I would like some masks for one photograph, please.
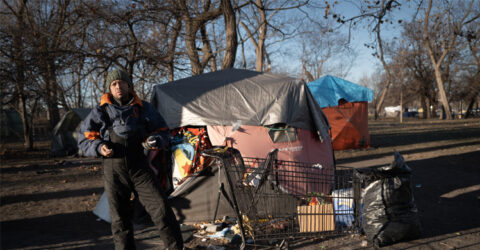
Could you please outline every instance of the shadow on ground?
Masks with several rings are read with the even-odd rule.
[[[480,155],[479,151],[468,153],[407,162],[408,166],[412,167],[413,173],[414,193],[424,231],[424,237],[446,234],[480,227],[480,190],[478,186],[480,183]],[[462,165],[457,163],[462,161]]]
[[[111,239],[101,239],[110,236],[110,225],[102,221],[98,221],[95,215],[91,212],[80,212],[78,213],[61,214],[37,218],[5,221],[1,222],[1,249],[19,249],[36,247],[34,249],[59,248],[90,249],[92,245],[97,249],[113,249]]]
[[[34,202],[53,199],[59,199],[73,197],[90,195],[95,194],[101,194],[103,191],[103,187],[99,188],[90,188],[74,190],[68,190],[57,192],[36,193],[34,194],[23,194],[19,195],[9,196],[0,197],[0,204],[5,205],[14,203],[25,202],[34,201]]]
[[[405,150],[397,150],[402,154],[407,154],[426,153],[431,151],[451,149],[459,147],[475,146],[475,145],[480,147],[480,142],[466,142],[464,143],[458,143],[454,144],[444,145],[429,147],[420,148],[416,148]],[[337,160],[337,164],[343,164],[360,161],[367,160],[389,156],[393,156],[393,149],[391,152],[387,152],[374,154],[370,154],[366,155],[351,157],[339,159]]]
[[[419,143],[433,142],[437,141],[446,140],[456,140],[461,138],[465,138],[478,137],[480,133],[480,127],[475,127],[463,128],[459,123],[457,128],[451,128],[447,129],[437,128],[433,130],[428,131],[420,130],[416,131],[414,127],[406,132],[404,131],[398,131],[390,133],[387,132],[378,134],[372,133],[370,137],[371,139],[371,147],[390,147],[401,146]]]

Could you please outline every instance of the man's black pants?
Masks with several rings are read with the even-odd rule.
[[[135,249],[133,226],[132,221],[133,211],[130,204],[131,192],[137,194],[140,202],[148,213],[159,230],[160,236],[167,248],[172,249],[183,249],[183,243],[180,228],[172,209],[167,203],[168,199],[161,188],[158,182],[154,180],[153,173],[147,163],[140,144],[128,142],[121,142],[121,138],[111,132],[111,139],[117,143],[113,142],[114,158],[104,158],[103,164],[105,187],[110,209],[111,225],[115,249]],[[126,145],[133,145],[127,149]]]

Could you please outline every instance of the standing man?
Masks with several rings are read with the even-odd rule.
[[[86,156],[103,157],[103,164],[105,188],[110,210],[111,226],[115,249],[135,249],[133,226],[131,221],[133,212],[130,203],[130,199],[132,192],[137,196],[159,230],[160,236],[167,248],[172,249],[183,249],[183,241],[179,225],[164,192],[154,178],[152,172],[147,163],[144,149],[162,149],[168,147],[169,141],[169,130],[164,120],[151,104],[138,98],[134,91],[132,82],[126,73],[121,70],[114,70],[108,73],[106,80],[110,91],[102,96],[100,105],[94,108],[81,124],[78,141],[79,147]]]

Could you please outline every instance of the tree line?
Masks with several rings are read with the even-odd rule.
[[[479,86],[478,24],[479,8],[478,0],[466,1],[399,1],[390,0],[349,2],[339,9],[339,1],[289,0],[148,0],[138,1],[94,0],[1,0],[0,7],[0,97],[2,109],[15,108],[22,116],[26,149],[33,147],[32,131],[33,117],[41,111],[46,112],[52,129],[60,119],[61,110],[96,105],[107,87],[104,81],[107,72],[113,68],[124,68],[135,82],[135,90],[140,97],[148,100],[153,84],[166,82],[192,75],[233,67],[283,74],[294,74],[308,81],[327,73],[346,77],[354,64],[357,53],[350,45],[350,30],[366,28],[373,38],[367,46],[372,49],[372,60],[379,60],[384,67],[373,76],[365,77],[365,81],[378,82],[376,104],[376,111],[380,112],[384,101],[396,88],[405,91],[404,96],[415,98],[428,107],[440,103],[449,115],[449,103],[460,99],[473,102],[478,98]],[[403,31],[400,38],[394,39],[382,37],[387,24]],[[418,11],[410,16],[394,20],[394,16],[408,4]],[[351,16],[345,16],[344,7],[357,11]],[[296,65],[285,65],[289,61],[299,62]]]
[[[362,5],[361,15],[348,19],[339,19],[340,22],[353,23],[368,19],[372,33],[376,35],[373,43],[364,45],[374,50],[372,55],[380,60],[383,67],[377,75],[378,92],[375,101],[375,116],[380,112],[388,93],[394,103],[418,102],[424,111],[423,118],[431,118],[437,116],[436,111],[439,107],[446,119],[453,119],[451,104],[460,102],[466,105],[466,117],[471,116],[474,104],[478,102],[480,90],[479,40],[480,36],[480,1],[476,0],[464,1],[441,1],[425,0],[409,1],[381,0],[375,1],[375,8],[370,5]],[[388,39],[382,37],[382,27],[388,25],[392,28],[401,30],[401,36]],[[407,4],[413,11],[412,15],[396,19],[389,15]],[[460,106],[459,111],[464,108]]]

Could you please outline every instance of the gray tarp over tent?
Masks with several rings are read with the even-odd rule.
[[[331,143],[329,140],[328,123],[323,113],[304,82],[290,77],[239,69],[227,69],[178,80],[170,83],[156,85],[153,90],[151,102],[165,119],[171,129],[187,126],[210,126],[214,125],[227,126],[264,126],[278,124],[285,124],[292,127],[311,131],[327,143]],[[182,191],[175,190],[170,201],[180,222],[190,222],[211,220],[216,210],[218,219],[225,215],[234,216],[233,212],[224,198],[220,199],[218,210],[216,206],[219,192],[219,183],[226,183],[225,176],[216,166],[205,170],[201,175],[193,177],[187,188],[182,186]],[[331,154],[327,156],[333,158]]]
[[[288,77],[240,69],[227,69],[182,79],[168,83],[154,86],[152,97],[152,103],[166,120],[169,127],[174,128],[185,126],[230,125],[236,124],[262,126],[282,123],[290,126],[318,132],[322,139],[329,136],[326,118],[310,92],[303,81]]]
[[[78,153],[77,137],[79,126],[81,122],[89,113],[91,109],[83,108],[76,108],[67,112],[62,116],[61,120],[57,123],[52,132],[53,136],[51,146],[51,154],[54,156],[61,156],[70,155]]]

